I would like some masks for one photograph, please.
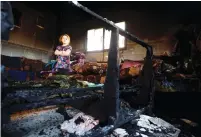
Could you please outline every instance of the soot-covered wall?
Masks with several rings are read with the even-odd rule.
[[[2,52],[1,54],[9,56],[15,56],[19,57],[23,56],[32,59],[40,59],[45,62],[47,62],[50,54],[47,54],[52,51],[53,46],[55,45],[56,33],[56,18],[53,14],[46,12],[41,12],[33,9],[20,2],[11,2],[11,3],[13,10],[14,18],[16,18],[16,13],[21,14],[19,21],[15,19],[15,25],[17,25],[10,33],[10,37],[8,41],[6,42],[4,41],[0,44],[2,44]],[[41,28],[41,26],[43,27],[45,28]]]

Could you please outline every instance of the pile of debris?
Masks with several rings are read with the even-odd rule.
[[[94,136],[92,135],[98,136],[100,132],[103,132],[103,137],[125,137],[129,136],[138,137],[156,137],[160,136],[165,137],[178,137],[180,130],[167,122],[161,119],[156,117],[152,117],[145,115],[140,115],[132,120],[129,121],[125,124],[119,127],[114,127],[114,125],[109,125],[105,126],[97,119],[74,108],[68,107],[64,109],[64,110],[69,117],[67,120],[62,113],[58,112],[57,108],[50,109],[38,111],[34,113],[32,112],[28,113],[22,117],[21,115],[15,115],[15,118],[12,118],[10,123],[3,126],[3,130],[13,134],[18,133],[23,137],[31,137],[35,136],[40,137],[51,137],[58,136],[67,137],[72,136],[76,137],[80,136],[89,137]],[[126,108],[129,109],[128,105]],[[121,106],[121,108],[126,106]],[[130,114],[137,115],[132,113]]]
[[[125,137],[129,136],[138,137],[142,136],[143,137],[156,137],[160,136],[167,137],[178,137],[180,133],[180,130],[167,122],[159,118],[145,115],[140,115],[140,117],[136,119],[135,119],[119,128],[114,129],[110,135],[106,135],[106,137]],[[65,121],[61,124],[61,130],[64,136],[68,135],[69,134],[73,134],[77,136],[83,136],[88,132],[93,129],[95,129],[99,126],[100,128],[99,121],[100,120],[96,120],[92,117],[83,113],[77,113],[72,119]]]

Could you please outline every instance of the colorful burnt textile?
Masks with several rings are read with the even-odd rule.
[[[79,65],[84,65],[85,61],[85,54],[80,52],[74,52],[76,53],[72,53],[71,58],[71,60],[74,62],[70,65],[78,64]]]
[[[138,64],[140,65],[129,66],[131,67],[121,69],[120,72],[120,79],[123,78],[132,77],[139,76],[140,73],[142,69],[142,65]]]

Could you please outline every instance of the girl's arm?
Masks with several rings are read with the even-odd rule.
[[[70,56],[71,52],[71,50],[69,49],[65,50],[67,51],[62,51],[61,56]]]
[[[72,47],[70,46],[67,47],[63,49],[65,50],[63,50],[61,55],[64,56],[70,56],[72,49]]]
[[[55,55],[62,55],[62,51],[56,50],[55,51]]]

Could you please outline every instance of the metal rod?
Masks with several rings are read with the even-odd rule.
[[[139,44],[145,48],[147,49],[147,55],[150,57],[152,57],[153,53],[152,48],[152,46],[151,46],[138,38],[132,34],[126,31],[115,25],[115,23],[97,14],[86,7],[77,2],[73,1],[74,2],[69,2],[71,3],[84,11],[89,14],[95,17],[101,21],[114,28],[118,29],[120,34],[130,40],[135,42]]]

